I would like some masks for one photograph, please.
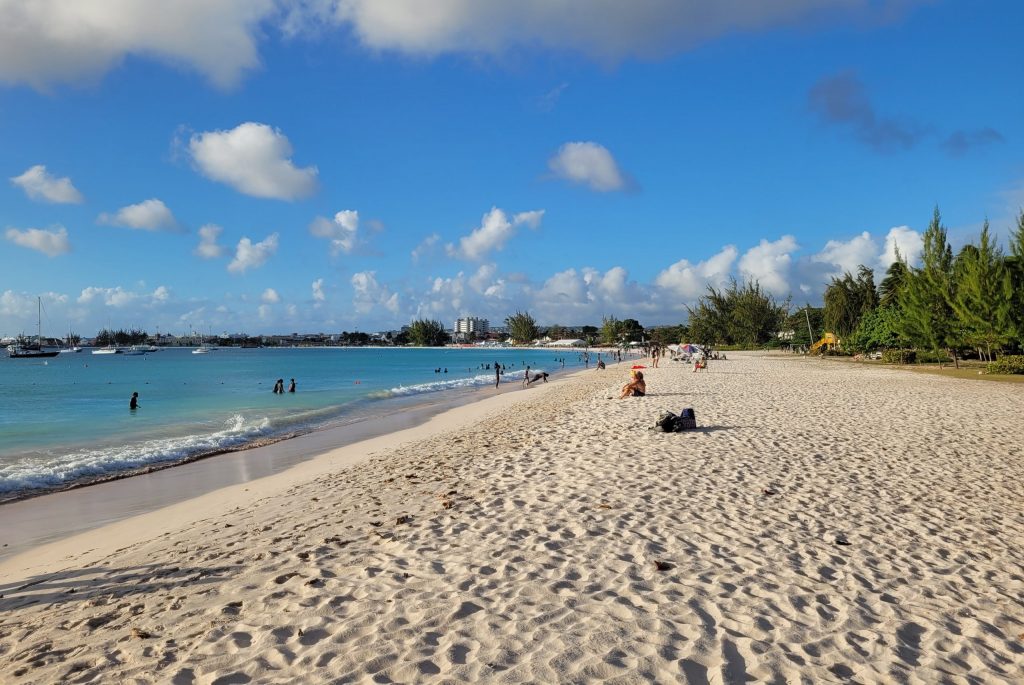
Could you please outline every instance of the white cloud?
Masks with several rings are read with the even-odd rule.
[[[44,165],[35,165],[30,168],[20,175],[10,179],[13,184],[21,188],[30,199],[62,204],[78,204],[84,201],[82,194],[75,188],[69,177],[58,178],[50,175]]]
[[[828,276],[841,276],[845,273],[855,274],[861,264],[872,269],[878,259],[878,248],[877,244],[869,232],[865,231],[848,241],[829,240],[821,251],[812,257],[812,261],[834,266],[835,268],[829,271]]]
[[[170,298],[170,293],[169,289],[165,286],[158,286],[151,295],[151,298],[156,302],[167,302]]]
[[[277,9],[275,0],[177,0],[171,3],[160,0],[0,0],[0,83],[25,83],[42,90],[52,83],[78,84],[97,77],[119,64],[129,55],[156,59],[174,66],[185,66],[201,73],[219,87],[234,86],[243,72],[259,65],[256,38],[259,23]]]
[[[720,252],[705,260],[692,265],[687,259],[680,260],[659,273],[655,280],[655,284],[688,301],[693,301],[706,293],[708,284],[719,289],[729,280],[733,263],[738,255],[737,247],[728,244]]]
[[[297,168],[290,159],[293,151],[289,140],[280,131],[262,123],[246,122],[231,130],[206,132],[190,136],[189,151],[199,171],[206,177],[230,186],[242,193],[255,197],[288,200],[293,200],[311,195],[316,191],[318,171],[315,166]]]
[[[343,210],[336,213],[332,221],[323,217],[316,217],[309,227],[310,232],[313,236],[330,239],[331,254],[336,255],[340,252],[347,254],[351,253],[356,243],[359,221],[358,211],[352,210]]]
[[[200,239],[198,246],[194,249],[194,254],[204,259],[211,259],[221,257],[225,252],[225,247],[216,243],[224,228],[214,224],[206,224],[199,228],[198,232]]]
[[[125,290],[120,286],[112,288],[96,287],[90,286],[82,290],[76,301],[80,304],[89,304],[98,301],[109,307],[122,308],[127,306],[135,301],[139,298],[138,294]]]
[[[49,257],[53,257],[71,251],[67,230],[61,226],[53,230],[49,230],[30,228],[23,230],[12,228],[7,229],[5,233],[6,239],[14,244],[41,252]]]
[[[440,240],[440,235],[436,233],[432,233],[425,238],[419,245],[411,251],[411,257],[414,263],[417,262],[425,256],[433,252],[434,248]]]
[[[372,271],[356,272],[351,278],[351,283],[354,292],[353,305],[358,314],[369,314],[379,307],[393,314],[397,313],[399,306],[398,293],[391,293],[387,287],[379,284],[376,279],[376,272]]]
[[[761,240],[759,244],[746,252],[738,261],[738,269],[743,280],[750,279],[756,280],[765,290],[777,295],[788,295],[791,290],[789,281],[792,258],[790,253],[798,249],[795,237],[786,234],[776,241]]]
[[[724,35],[763,30],[833,17],[840,19],[871,17],[888,18],[908,3],[901,0],[849,0],[838,3],[828,0],[782,0],[756,4],[745,0],[718,0],[712,4],[698,0],[649,0],[627,4],[616,0],[581,0],[509,2],[505,0],[437,0],[427,3],[416,0],[339,0],[332,5],[335,21],[350,23],[355,36],[367,47],[423,55],[457,52],[496,54],[521,46],[574,51],[607,63],[630,57],[654,57],[689,48]],[[323,9],[320,18],[329,13]]]
[[[97,223],[140,230],[156,231],[161,230],[175,230],[178,226],[177,222],[168,207],[160,199],[152,198],[139,203],[123,207],[113,214],[101,213],[97,219]]]
[[[248,270],[262,266],[277,250],[279,241],[278,233],[273,233],[261,242],[254,243],[247,237],[243,237],[237,245],[234,259],[228,265],[227,270],[232,273],[243,273]]]
[[[544,214],[544,210],[537,210],[519,213],[510,221],[504,211],[495,206],[481,218],[481,226],[459,240],[458,246],[449,243],[445,248],[449,256],[475,261],[482,260],[490,251],[499,251],[514,234],[517,226],[524,224],[534,229],[538,227]]]
[[[268,304],[261,304],[257,309],[258,315],[261,320],[266,320],[270,318],[272,314],[273,310]]]
[[[312,282],[311,286],[312,290],[312,297],[315,302],[323,302],[326,298],[323,290],[324,278],[320,278]]]
[[[548,162],[549,169],[558,177],[574,183],[583,184],[596,191],[603,192],[622,190],[627,186],[627,181],[609,150],[599,144],[591,142],[570,142],[561,146],[556,154]]]
[[[904,225],[890,228],[887,234],[883,253],[878,256],[878,265],[883,270],[887,270],[895,259],[896,248],[904,260],[911,265],[916,265],[919,261],[923,245],[922,235],[909,227]]]
[[[262,302],[268,304],[274,304],[280,302],[280,297],[276,290],[272,288],[266,288],[262,294],[261,297]]]

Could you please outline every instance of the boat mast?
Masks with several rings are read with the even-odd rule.
[[[42,345],[41,344],[41,295],[37,299],[37,343],[41,349]]]

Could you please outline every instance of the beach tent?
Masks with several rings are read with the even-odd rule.
[[[549,346],[556,347],[582,347],[586,346],[586,342],[581,339],[561,339],[548,343]]]

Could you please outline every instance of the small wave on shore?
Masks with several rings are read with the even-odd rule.
[[[486,373],[468,377],[447,379],[426,383],[411,385],[403,385],[392,388],[382,395],[389,397],[403,397],[446,390],[462,388],[476,388],[490,386],[494,384],[495,377],[493,373]],[[513,381],[521,381],[525,371],[510,371],[502,375],[502,381],[506,382]],[[539,373],[542,369],[536,369]]]
[[[41,490],[60,489],[88,482],[93,482],[134,473],[248,446],[270,437],[276,431],[268,417],[247,419],[239,413],[226,420],[221,428],[211,433],[162,438],[109,447],[95,448],[68,453],[57,457],[35,458],[0,465],[0,501],[17,498],[24,494]]]

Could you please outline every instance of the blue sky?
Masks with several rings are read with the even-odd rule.
[[[913,258],[934,206],[939,204],[954,246],[975,239],[986,216],[1003,241],[1024,201],[1024,49],[1019,38],[1024,9],[1019,3],[892,0],[684,1],[498,2],[494,0],[242,0],[162,2],[143,0],[0,0],[0,251],[0,335],[35,329],[35,297],[43,296],[47,330],[92,334],[101,326],[260,332],[381,330],[421,317],[485,316],[497,322],[516,310],[528,310],[542,323],[599,324],[602,316],[633,317],[648,325],[679,322],[707,286],[753,277],[780,298],[816,304],[829,277],[862,264],[884,270],[894,244]]]

